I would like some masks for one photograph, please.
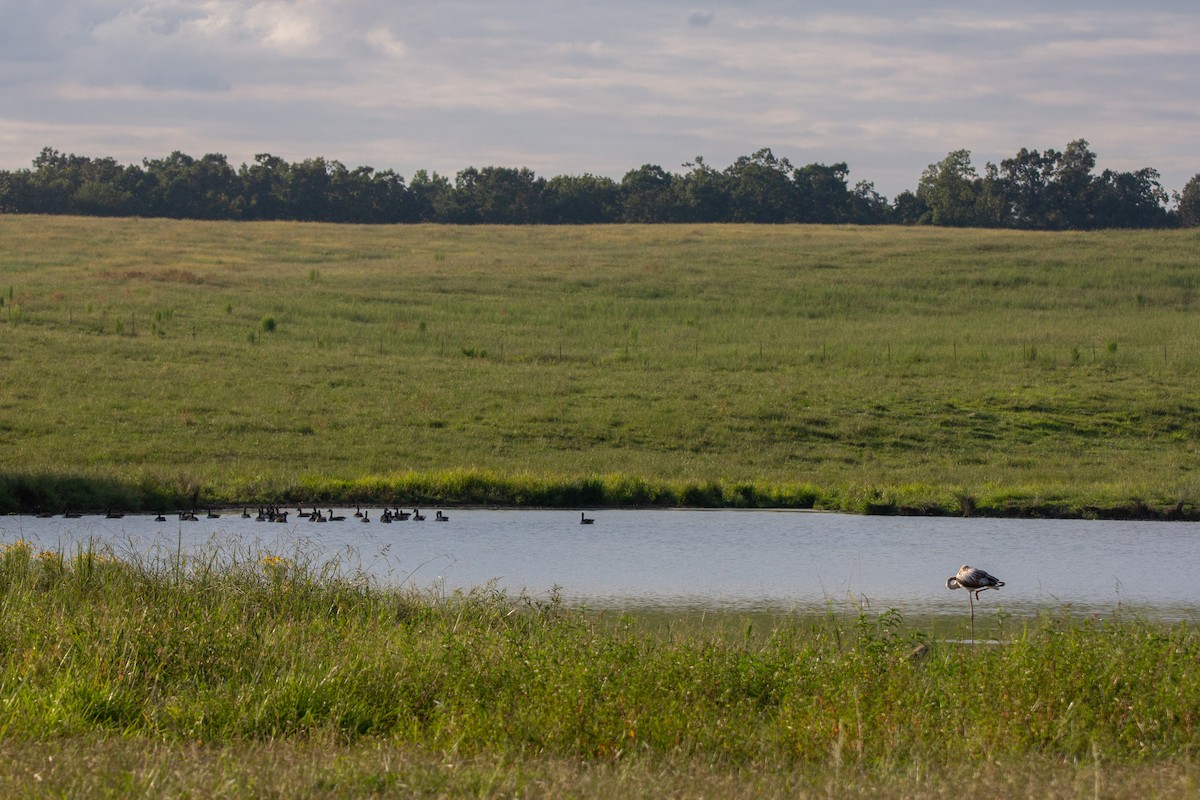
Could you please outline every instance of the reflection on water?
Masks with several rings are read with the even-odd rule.
[[[191,552],[218,544],[233,549],[301,550],[322,560],[336,557],[389,583],[450,591],[492,584],[507,592],[545,596],[556,586],[564,600],[597,608],[648,606],[744,611],[864,607],[876,613],[895,607],[907,614],[959,615],[967,613],[966,593],[946,591],[945,582],[963,563],[982,567],[1006,582],[1004,590],[983,592],[976,612],[1020,614],[1065,607],[1076,613],[1106,613],[1118,606],[1131,606],[1161,618],[1195,618],[1200,607],[1189,580],[1169,580],[1169,576],[1187,576],[1200,564],[1199,523],[872,517],[800,512],[742,511],[588,511],[596,524],[580,526],[579,511],[448,510],[449,521],[378,523],[378,509],[369,509],[370,524],[362,524],[350,510],[337,510],[347,521],[314,523],[302,519],[276,525],[242,518],[240,509],[216,519],[154,521],[152,516],[62,518],[0,517],[0,543],[22,538],[69,551],[90,541],[107,543],[120,552]]]

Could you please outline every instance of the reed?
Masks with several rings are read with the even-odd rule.
[[[1171,516],[1198,516],[1194,471],[1200,350],[1195,331],[1197,233],[1191,231],[1065,233],[798,226],[376,227],[20,217],[0,217],[0,285],[12,287],[0,314],[4,421],[0,429],[0,509],[127,504],[130,510],[193,498],[208,505],[298,499],[315,486],[334,500],[435,497],[446,502],[777,505],[885,512]]]
[[[39,551],[17,540],[0,549],[0,585],[6,638],[0,653],[0,743],[20,757],[0,770],[0,785],[31,787],[12,765],[32,759],[32,745],[70,760],[109,751],[153,774],[176,756],[197,781],[271,761],[264,780],[306,780],[305,791],[359,791],[373,783],[400,794],[411,780],[427,780],[427,795],[510,794],[525,764],[534,773],[560,771],[610,786],[629,770],[653,787],[662,771],[746,793],[767,773],[774,797],[807,786],[928,787],[938,777],[1013,763],[1057,775],[1053,764],[1087,765],[1110,776],[1162,774],[1195,782],[1200,729],[1200,638],[1189,624],[1162,625],[1131,617],[1096,620],[1053,615],[1015,624],[1001,616],[985,622],[1002,645],[972,646],[950,643],[892,612],[846,620],[832,616],[779,616],[769,626],[647,623],[632,614],[610,617],[564,607],[554,598],[512,597],[487,589],[449,595],[381,587],[337,562],[317,562],[301,548],[281,553],[225,544],[192,554],[170,549],[133,558],[102,547]],[[278,792],[262,783],[243,786],[234,796]],[[174,769],[161,786],[185,779]]]

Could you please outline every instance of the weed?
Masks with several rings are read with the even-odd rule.
[[[464,759],[490,755],[531,763],[547,757],[594,764],[687,763],[734,771],[762,764],[787,773],[886,775],[906,764],[931,768],[1043,759],[1116,765],[1186,762],[1200,745],[1200,638],[1190,625],[1155,625],[1133,617],[1100,621],[1050,616],[1002,628],[1000,645],[972,646],[943,641],[891,612],[848,619],[817,615],[780,617],[767,626],[745,623],[662,626],[627,613],[612,619],[565,607],[557,597],[510,596],[488,588],[446,595],[383,587],[335,562],[318,562],[302,548],[278,553],[230,544],[195,553],[126,557],[104,547],[42,552],[19,540],[0,548],[0,586],[5,598],[5,647],[0,653],[0,724],[8,750],[24,742],[63,742],[80,735],[94,741],[154,741],[175,749],[200,740],[210,747],[291,747],[313,742],[371,748],[387,744]]]

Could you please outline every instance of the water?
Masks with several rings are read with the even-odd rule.
[[[896,608],[907,614],[966,615],[967,593],[947,591],[944,581],[965,563],[981,567],[1008,583],[1002,591],[982,593],[976,609],[984,614],[1000,610],[1018,615],[1065,607],[1074,613],[1108,613],[1120,605],[1168,619],[1196,619],[1200,604],[1189,579],[1200,564],[1200,523],[870,517],[802,512],[663,510],[594,511],[595,525],[579,525],[579,511],[449,510],[450,522],[410,521],[381,524],[373,507],[366,525],[344,510],[347,521],[318,524],[303,519],[279,525],[240,518],[240,511],[194,522],[154,522],[151,516],[60,518],[0,517],[0,543],[23,538],[70,553],[79,543],[103,542],[122,552],[193,552],[215,544],[288,553],[298,548],[323,558],[335,557],[388,583],[447,591],[492,585],[509,593],[546,597],[555,586],[566,601],[595,608],[651,607],[738,611]]]

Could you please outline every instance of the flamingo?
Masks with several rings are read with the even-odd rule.
[[[963,565],[956,574],[947,579],[946,584],[947,588],[951,590],[962,588],[967,590],[971,612],[971,622],[972,640],[975,636],[974,629],[974,616],[973,603],[981,591],[1003,587],[1005,583],[983,570],[967,565]]]

